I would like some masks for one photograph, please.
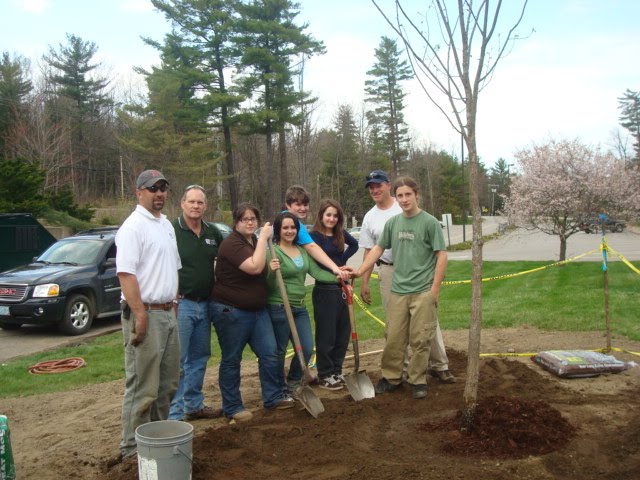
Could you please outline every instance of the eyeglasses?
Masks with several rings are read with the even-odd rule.
[[[169,189],[169,185],[165,183],[159,186],[155,185],[149,186],[151,187],[146,187],[147,190],[152,193],[156,193],[159,190],[164,193],[165,192]]]
[[[185,188],[185,193],[193,189],[197,189],[203,192],[204,193],[206,193],[205,189],[202,186],[195,184],[191,185],[190,185]]]
[[[255,217],[249,217],[247,218],[243,218],[239,221],[245,224],[252,223],[257,223],[258,219]]]

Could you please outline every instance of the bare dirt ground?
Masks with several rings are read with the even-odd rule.
[[[336,392],[313,389],[323,402],[326,410],[317,420],[304,410],[266,411],[261,408],[256,363],[247,361],[243,368],[242,388],[245,404],[256,414],[249,424],[229,426],[224,419],[195,421],[193,479],[263,478],[324,479],[514,479],[640,479],[640,368],[635,367],[619,374],[584,379],[562,380],[540,369],[526,357],[485,358],[481,361],[480,402],[498,397],[498,409],[487,414],[496,418],[512,404],[524,414],[515,423],[515,410],[485,441],[506,443],[507,450],[477,452],[472,448],[458,448],[455,455],[446,452],[463,440],[451,420],[462,406],[466,361],[467,331],[444,331],[452,369],[460,381],[452,386],[430,381],[427,399],[414,401],[407,389],[355,403],[346,391]],[[116,462],[120,432],[119,419],[123,381],[117,381],[66,392],[0,401],[0,412],[9,417],[13,447],[19,478],[34,479],[85,478],[137,479],[137,461]],[[544,332],[531,328],[483,330],[482,352],[536,352],[541,350],[601,348],[606,341],[599,333]],[[565,420],[574,428],[547,454],[526,454],[534,444],[550,444]],[[209,369],[205,390],[208,402],[215,407],[219,406],[216,369]],[[361,362],[374,382],[379,378],[379,354],[364,355]],[[640,343],[614,337],[613,346],[640,353]],[[360,346],[364,353],[381,349],[382,341],[369,341]],[[639,361],[637,356],[615,351],[618,360]]]

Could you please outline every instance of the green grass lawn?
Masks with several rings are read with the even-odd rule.
[[[604,309],[603,276],[600,264],[596,262],[577,262],[517,277],[483,283],[483,328],[519,327],[523,325],[532,326],[545,330],[584,331],[604,331]],[[90,341],[84,344],[12,360],[0,365],[0,398],[64,390],[92,383],[104,382],[123,378],[123,351],[121,333],[114,333]],[[640,342],[639,296],[640,288],[640,276],[620,262],[610,263],[609,274],[610,312],[613,332]],[[471,285],[444,285],[441,290],[439,317],[442,329],[466,329],[469,321]],[[86,360],[87,366],[78,370],[58,375],[33,375],[27,372],[29,366],[43,360],[60,359],[79,355]],[[494,277],[527,270],[546,265],[550,262],[484,262],[483,277]],[[358,335],[361,340],[383,337],[383,327],[369,317],[356,305]],[[467,280],[470,276],[471,262],[449,262],[446,281]],[[377,285],[372,284],[373,305],[368,308],[372,315],[384,320]],[[214,332],[212,336],[212,357],[209,363],[210,367],[219,364],[220,352]],[[310,293],[307,297],[307,307],[312,315],[313,311]],[[252,359],[253,355],[247,347],[245,358]],[[358,294],[360,282],[356,281],[356,290]]]

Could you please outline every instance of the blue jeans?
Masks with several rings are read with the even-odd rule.
[[[185,298],[181,300],[178,309],[177,320],[181,352],[180,363],[180,380],[178,389],[171,403],[169,416],[170,420],[181,420],[185,414],[195,412],[204,407],[204,397],[202,390],[207,363],[211,355],[211,329],[210,314],[211,302],[206,301],[196,302]]]
[[[278,361],[276,353],[276,343],[272,326],[266,308],[256,311],[248,311],[214,301],[212,321],[218,337],[222,355],[219,370],[219,384],[222,397],[222,406],[224,414],[229,417],[244,409],[240,391],[240,367],[242,355],[245,346],[249,344],[259,361],[259,374],[262,394],[263,406],[269,408],[276,406],[284,397],[278,381]]]
[[[282,389],[286,390],[286,384],[284,378],[285,355],[290,338],[293,342],[284,306],[281,304],[267,305],[273,328],[277,345],[277,352],[279,364],[279,383]],[[308,363],[313,354],[313,339],[310,318],[305,306],[294,307],[293,305],[291,308],[303,351],[304,360]],[[299,383],[303,377],[304,371],[294,350],[294,355],[291,360],[286,382],[289,383]]]

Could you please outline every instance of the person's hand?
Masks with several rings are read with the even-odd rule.
[[[262,229],[260,233],[260,238],[265,237],[266,239],[271,238],[273,233],[273,229],[270,223],[266,222],[262,228]]]
[[[366,304],[370,305],[371,303],[371,295],[369,286],[367,285],[362,284],[360,290],[360,295],[362,299]]]
[[[131,341],[131,343],[134,347],[137,346],[143,342],[146,336],[148,323],[148,315],[146,311],[142,311],[144,312],[139,315],[135,315],[135,326],[134,335]]]
[[[431,291],[434,301],[436,307],[438,307],[439,299],[439,289],[436,289],[432,288]]]
[[[271,271],[275,271],[279,269],[280,268],[280,264],[279,259],[275,259],[275,258],[270,261],[270,267]]]
[[[342,268],[337,269],[339,270],[332,272],[338,277],[344,281],[347,282],[351,277],[351,272],[347,270],[343,270]]]

